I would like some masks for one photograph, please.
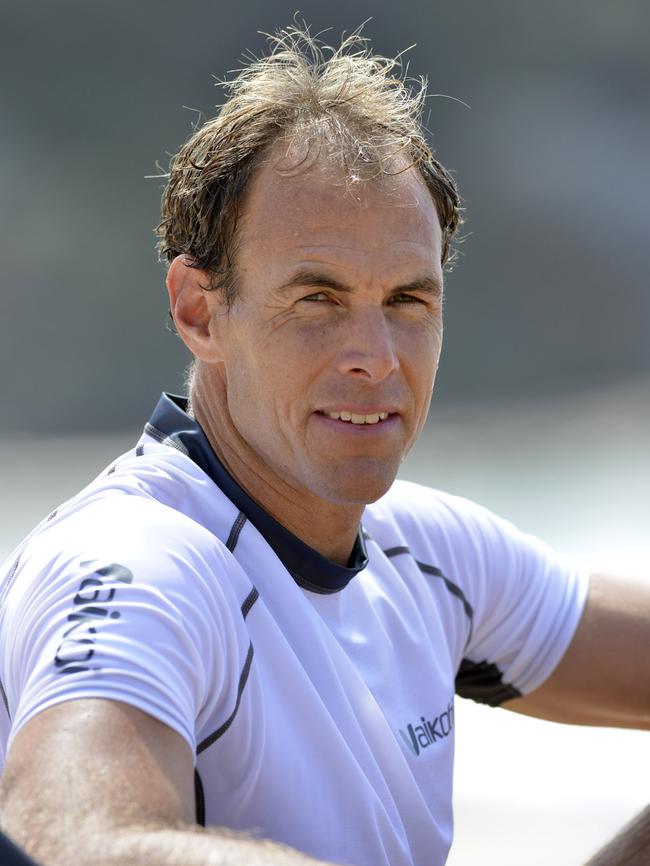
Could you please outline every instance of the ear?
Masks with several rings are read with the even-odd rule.
[[[225,304],[221,302],[217,292],[205,289],[209,282],[209,277],[205,272],[191,266],[192,259],[186,255],[180,255],[171,262],[168,272],[166,282],[169,297],[171,314],[178,334],[195,357],[207,363],[221,362],[220,341],[216,332],[218,324],[226,312]]]

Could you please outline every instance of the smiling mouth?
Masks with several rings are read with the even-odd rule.
[[[368,414],[358,414],[345,411],[335,412],[328,412],[320,411],[318,414],[332,419],[349,423],[356,425],[373,425],[384,421],[396,413],[383,412]]]

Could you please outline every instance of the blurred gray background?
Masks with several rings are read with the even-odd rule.
[[[428,124],[438,156],[457,176],[466,209],[462,255],[447,284],[446,343],[429,425],[400,474],[474,498],[593,568],[650,576],[650,469],[650,291],[650,4],[645,0],[459,0],[444,5],[415,0],[300,1],[299,10],[316,31],[330,26],[333,42],[372,16],[365,30],[377,52],[393,55],[418,42],[406,56],[411,74],[428,75],[432,96],[428,102]],[[265,32],[290,23],[297,6],[284,0],[154,2],[5,0],[0,18],[0,240],[2,259],[0,339],[0,560],[36,522],[133,443],[161,390],[180,390],[187,354],[166,327],[164,272],[153,250],[162,181],[144,179],[168,164],[201,112],[209,118],[221,97],[213,78],[241,65],[242,51],[263,52]],[[650,756],[646,733],[558,726],[458,700],[458,755],[455,782],[456,841],[448,866],[578,866],[648,799]]]
[[[438,155],[457,177],[467,210],[461,259],[448,281],[446,346],[437,389],[437,405],[530,399],[637,379],[650,371],[648,256],[650,213],[650,111],[650,5],[644,0],[547,0],[543,2],[459,0],[441,5],[417,0],[301,1],[300,12],[316,31],[330,26],[332,41],[372,16],[365,30],[377,52],[393,55],[417,42],[406,56],[411,74],[426,74],[432,92],[467,102],[433,95],[428,102],[428,123]],[[187,356],[167,328],[163,269],[156,259],[152,229],[158,219],[161,180],[149,179],[187,137],[199,111],[210,117],[221,97],[213,78],[241,65],[243,50],[264,51],[265,39],[258,33],[291,23],[297,0],[246,0],[233,4],[210,0],[117,2],[64,0],[55,3],[5,0],[2,10],[0,138],[2,280],[0,433],[132,430],[140,426],[162,388],[179,390]]]

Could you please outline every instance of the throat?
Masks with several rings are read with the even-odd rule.
[[[346,566],[352,554],[365,504],[358,502],[336,502],[322,497],[294,481],[284,467],[276,468],[241,435],[227,409],[227,396],[222,382],[219,389],[213,381],[208,390],[200,375],[195,381],[191,400],[195,418],[202,429],[218,461],[241,493],[286,530],[315,551],[335,563]]]

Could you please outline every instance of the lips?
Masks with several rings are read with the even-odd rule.
[[[346,407],[329,407],[317,410],[315,414],[328,422],[337,425],[355,427],[356,429],[374,427],[383,427],[398,418],[399,414],[394,407],[384,405],[380,406],[367,404],[362,406]]]
[[[318,405],[315,411],[328,415],[331,413],[338,414],[345,413],[363,415],[380,414],[401,414],[404,401],[394,403],[385,401],[379,402],[354,402],[346,403],[337,401],[335,402]]]
[[[345,410],[340,411],[324,412],[325,415],[333,419],[360,425],[365,424],[375,424],[388,418],[389,412],[381,412],[365,414],[356,413]]]

